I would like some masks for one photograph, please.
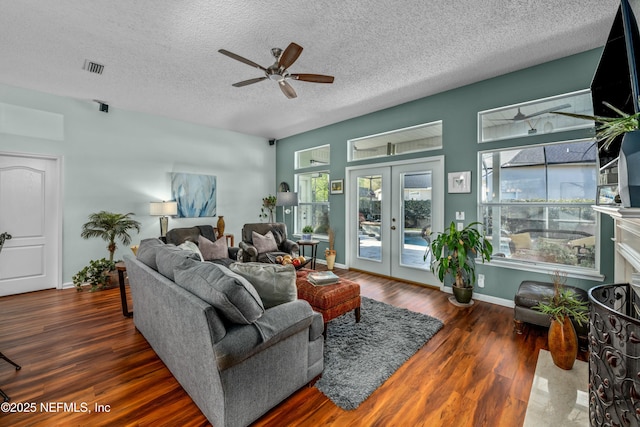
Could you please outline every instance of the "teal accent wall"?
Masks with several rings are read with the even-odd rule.
[[[347,140],[438,120],[443,120],[443,149],[434,151],[394,156],[388,160],[393,161],[439,155],[445,155],[445,177],[448,172],[472,170],[472,192],[468,194],[445,194],[445,225],[454,220],[456,211],[465,211],[467,223],[477,220],[477,152],[485,150],[502,148],[517,145],[530,145],[558,140],[560,134],[549,134],[481,144],[477,143],[477,115],[480,111],[580,90],[588,88],[601,55],[601,49],[596,49],[451,90],[297,135],[278,141],[276,159],[277,168],[276,181],[294,183],[294,151],[325,144],[331,144],[330,179],[344,178],[347,165]],[[475,292],[503,299],[512,300],[518,285],[524,279],[549,281],[549,275],[489,266],[479,266],[479,272],[485,274],[485,288],[476,288]],[[345,195],[330,195],[330,222],[336,230],[337,263],[345,263]],[[613,246],[610,240],[613,226],[610,218],[603,218],[601,226],[601,272],[611,281],[613,276]],[[593,130],[563,132],[562,139],[568,140],[593,136]],[[587,289],[599,282],[570,280],[569,282]],[[351,163],[357,165],[380,162],[376,159],[369,162],[360,161]],[[323,257],[324,245],[317,252]],[[305,171],[316,170],[308,167]],[[288,222],[292,227],[290,215]],[[324,170],[325,166],[316,169]]]
[[[29,110],[40,110],[62,115],[64,122],[64,136],[59,140],[21,136],[20,129],[4,133],[0,125],[0,153],[22,153],[61,156],[63,169],[63,228],[62,281],[68,284],[72,276],[91,260],[108,256],[105,242],[98,239],[83,240],[80,236],[81,228],[90,213],[102,210],[125,213],[134,212],[134,218],[142,223],[142,231],[133,238],[134,244],[145,238],[159,236],[159,219],[149,215],[149,201],[171,200],[170,177],[173,171],[217,176],[217,213],[225,217],[227,233],[233,233],[238,244],[243,223],[258,222],[262,198],[270,193],[275,195],[275,147],[269,145],[265,139],[225,130],[211,128],[151,115],[123,110],[117,105],[110,105],[109,114],[99,112],[96,102],[62,97],[0,84],[0,103],[16,106]],[[218,217],[210,218],[169,218],[169,228],[208,224],[215,225]],[[131,253],[129,248],[118,247],[116,258],[120,260],[125,253]],[[38,126],[26,122],[23,126]]]

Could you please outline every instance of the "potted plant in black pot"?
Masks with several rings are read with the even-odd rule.
[[[430,246],[433,256],[431,267],[432,272],[436,273],[441,282],[445,282],[446,277],[450,281],[455,299],[459,304],[470,304],[474,285],[476,281],[476,268],[475,259],[480,258],[483,262],[490,261],[492,252],[492,245],[475,226],[481,223],[473,222],[460,230],[456,229],[456,225],[453,221],[446,230],[433,239]]]

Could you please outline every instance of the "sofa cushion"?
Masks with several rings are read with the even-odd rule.
[[[266,309],[288,302],[297,300],[296,275],[295,268],[291,265],[267,264],[256,262],[249,262],[247,263],[235,263],[230,265],[230,270],[241,275],[251,283],[259,294],[265,308]]]
[[[274,345],[295,333],[310,327],[315,318],[320,326],[320,334],[323,330],[323,324],[320,315],[316,316],[308,303],[303,300],[296,300],[265,311],[264,315],[254,323],[255,328],[233,325],[228,328],[225,337],[215,344],[215,352],[218,365],[221,371],[227,369]]]
[[[229,258],[229,252],[227,244],[227,239],[223,238],[219,239],[214,242],[210,240],[203,236],[198,236],[198,244],[201,252],[205,261],[217,259]]]
[[[264,312],[264,307],[260,298],[254,287],[246,279],[223,266],[208,262],[189,265],[181,265],[175,269],[175,283],[189,291],[210,304],[220,311],[225,318],[234,323],[247,324],[255,322]]]
[[[156,256],[157,271],[164,276],[173,281],[174,279],[174,270],[181,266],[188,266],[200,261],[199,256],[190,251],[183,250],[173,245],[165,245],[159,249]]]
[[[267,232],[264,236],[254,231],[252,234],[252,241],[258,252],[259,253],[273,252],[278,250],[278,246],[274,236],[271,231]]]
[[[157,271],[158,269],[156,262],[156,256],[158,249],[165,246],[165,245],[160,239],[156,238],[151,238],[147,239],[143,239],[140,243],[138,249],[136,253],[136,258],[149,267]]]
[[[204,261],[203,256],[197,244],[191,241],[186,241],[176,247],[180,248],[178,249],[189,251],[193,253],[198,257],[200,261]]]

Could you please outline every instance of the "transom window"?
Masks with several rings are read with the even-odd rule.
[[[442,121],[428,123],[368,136],[352,139],[348,141],[348,162],[374,158],[391,156],[438,149],[442,148]]]
[[[321,166],[326,166],[330,164],[330,145],[323,145],[325,146],[320,146],[309,149],[297,151],[295,153],[295,168],[298,169]]]
[[[547,265],[551,268],[565,267],[583,269],[595,269],[597,245],[597,228],[596,215],[590,206],[595,203],[597,180],[596,145],[594,140],[580,140],[543,145],[530,146],[483,152],[479,153],[482,186],[479,207],[479,214],[493,243],[495,259],[515,262]]]

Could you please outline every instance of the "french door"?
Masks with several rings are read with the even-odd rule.
[[[419,161],[403,162],[386,165],[348,169],[348,199],[347,220],[349,237],[348,242],[348,265],[354,268],[374,273],[437,286],[441,286],[430,270],[430,254],[427,250],[429,242],[429,233],[433,230],[442,230],[444,211],[444,189],[443,166],[444,158],[440,156]]]
[[[61,226],[60,215],[60,171],[58,159],[32,156],[6,155],[0,154],[0,235],[5,235],[4,244],[0,254],[0,296],[8,295],[57,287],[61,286],[60,259],[60,232]]]

